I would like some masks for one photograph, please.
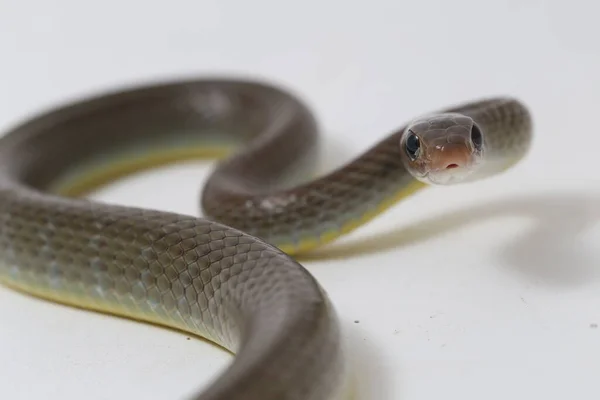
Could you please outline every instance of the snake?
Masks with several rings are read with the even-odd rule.
[[[384,137],[356,157],[327,172],[314,172],[320,149],[320,126],[305,101],[287,87],[258,79],[208,77],[138,84],[66,101],[11,126],[0,139],[0,282],[8,288],[42,300],[170,328],[209,340],[234,356],[230,365],[211,381],[189,395],[196,400],[328,400],[351,397],[352,373],[340,317],[327,291],[298,260],[298,256],[354,231],[400,201],[427,187],[468,183],[499,174],[517,164],[528,152],[532,142],[532,116],[525,104],[510,96],[481,98],[419,116]],[[101,186],[138,171],[180,161],[217,158],[198,198],[202,217],[93,200],[87,195]]]

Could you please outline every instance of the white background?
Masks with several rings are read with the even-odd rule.
[[[351,339],[360,374],[360,398],[376,400],[427,400],[443,398],[470,400],[595,398],[598,394],[597,380],[600,361],[600,303],[599,155],[600,53],[597,11],[587,1],[367,1],[120,1],[0,1],[0,127],[4,129],[42,109],[97,91],[162,79],[209,74],[255,76],[287,85],[312,105],[325,130],[329,168],[345,162],[416,115],[467,100],[498,94],[515,95],[531,107],[537,129],[532,153],[522,164],[504,175],[477,184],[427,190],[393,208],[378,220],[319,252],[320,258],[303,262],[329,292],[344,321],[345,334]],[[211,345],[167,330],[43,302],[0,288],[0,397],[8,399],[179,399],[200,388],[226,366],[232,358]],[[210,163],[193,163],[134,176],[97,193],[96,198],[113,202],[197,214],[197,193],[210,169]]]

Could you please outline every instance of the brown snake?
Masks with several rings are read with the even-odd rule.
[[[305,180],[305,172],[318,143],[318,128],[312,114],[297,98],[277,87],[253,81],[208,79],[152,85],[109,93],[51,110],[14,127],[0,139],[0,281],[8,286],[53,301],[173,327],[212,340],[236,354],[234,362],[195,399],[210,400],[328,400],[347,397],[348,369],[338,318],[325,292],[311,275],[290,256],[318,247],[360,226],[400,200],[428,184],[448,184],[478,179],[503,171],[523,158],[531,144],[531,115],[522,103],[507,97],[472,102],[427,115],[394,132],[346,165],[318,178]],[[88,191],[125,174],[166,162],[225,154],[204,186],[201,203],[205,218],[101,203],[81,197]]]

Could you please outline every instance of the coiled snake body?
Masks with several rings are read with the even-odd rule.
[[[13,128],[0,139],[0,281],[10,287],[49,300],[169,326],[203,336],[237,354],[229,368],[194,399],[207,400],[330,400],[345,395],[346,362],[337,316],[325,292],[314,278],[290,256],[327,243],[363,224],[399,200],[430,183],[446,184],[489,176],[507,168],[525,156],[531,141],[531,118],[526,108],[515,99],[501,98],[472,102],[424,117],[388,136],[342,168],[311,181],[299,180],[318,142],[316,122],[306,107],[292,95],[279,88],[259,82],[209,79],[152,85],[106,94],[49,111]],[[90,189],[130,172],[169,161],[225,154],[204,187],[201,203],[206,218],[100,203],[80,197]],[[223,152],[223,148],[240,149],[233,153]]]

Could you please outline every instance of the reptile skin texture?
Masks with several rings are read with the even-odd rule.
[[[359,226],[402,197],[402,193],[417,182],[402,165],[399,144],[404,128],[395,132],[340,169],[313,180],[290,180],[298,166],[318,148],[317,124],[306,107],[289,93],[262,83],[225,80],[200,80],[133,88],[73,103],[39,115],[17,126],[0,139],[0,281],[5,285],[49,300],[176,328],[211,340],[236,354],[228,369],[193,398],[200,400],[328,400],[345,397],[349,369],[337,315],[325,291],[307,270],[281,248],[293,253],[323,244]],[[239,143],[236,153],[218,163],[202,192],[201,205],[205,218],[108,204],[75,197],[66,197],[51,188],[65,176],[102,168],[117,161],[154,155],[221,143]],[[522,158],[529,146],[530,116],[523,106],[513,99],[499,99],[466,104],[446,111],[462,112],[482,126],[491,156],[504,159],[502,169]]]

